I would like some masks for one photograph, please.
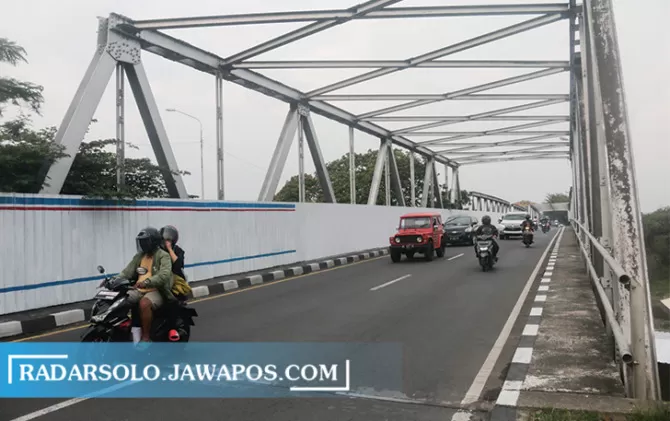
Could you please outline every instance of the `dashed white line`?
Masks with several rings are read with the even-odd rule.
[[[542,316],[543,310],[543,308],[539,307],[533,307],[530,312],[530,316]]]
[[[539,329],[539,325],[535,324],[527,324],[524,328],[523,333],[522,331],[522,336],[537,336],[538,334]]]
[[[543,278],[541,281],[542,284],[546,284],[551,282],[551,279],[549,278]]]
[[[463,253],[460,254],[447,259],[449,261],[450,261],[463,256],[465,254]]]
[[[538,291],[547,291],[549,290],[549,286],[545,285],[541,285],[540,287],[539,285]]]
[[[512,363],[530,364],[532,358],[533,348],[529,347],[518,347],[512,359]]]
[[[393,284],[407,278],[411,276],[411,274],[408,274],[393,280],[377,286],[370,289],[370,291],[375,291],[385,287]]]
[[[538,302],[545,302],[547,298],[547,296],[545,295],[538,295],[535,297],[535,301]]]

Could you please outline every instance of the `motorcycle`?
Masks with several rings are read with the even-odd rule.
[[[547,223],[546,223],[542,225],[542,231],[543,233],[547,233],[550,229],[550,225]]]
[[[479,262],[482,269],[485,272],[493,268],[494,263],[493,252],[493,244],[492,235],[482,235],[477,237],[477,254],[479,257]]]
[[[526,226],[524,229],[523,234],[523,243],[526,247],[528,249],[533,242],[533,233],[531,230],[530,226]]]
[[[135,288],[130,280],[117,277],[109,277],[105,275],[105,270],[102,266],[98,266],[98,271],[105,276],[99,286],[100,290],[96,295],[90,318],[90,325],[82,335],[82,342],[132,342],[131,328],[133,327],[133,320],[139,321],[139,311],[128,304],[128,292]],[[157,310],[154,314],[150,337],[153,342],[189,342],[191,326],[195,325],[193,319],[199,315],[185,301],[181,300],[175,303],[167,303]]]

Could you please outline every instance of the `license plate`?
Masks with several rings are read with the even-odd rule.
[[[99,291],[95,297],[96,299],[107,300],[114,300],[119,293],[114,291],[101,290],[103,291]]]

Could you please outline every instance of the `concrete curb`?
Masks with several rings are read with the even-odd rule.
[[[211,282],[211,280],[198,281],[191,284],[192,292],[188,299],[196,299],[208,296],[225,294],[229,292],[279,280],[320,271],[382,256],[388,255],[388,248],[382,248],[358,254],[332,258],[327,260],[305,264],[285,269],[272,269],[242,278],[222,281],[207,285],[202,285]],[[45,315],[28,320],[20,320],[0,322],[0,338],[9,338],[17,336],[35,334],[74,324],[80,323],[90,319],[91,305],[90,301],[74,304],[77,308]]]

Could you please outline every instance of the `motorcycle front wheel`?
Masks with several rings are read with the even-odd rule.
[[[98,342],[102,343],[111,341],[111,337],[109,333],[102,329],[98,326],[91,326],[81,335],[81,342]]]

